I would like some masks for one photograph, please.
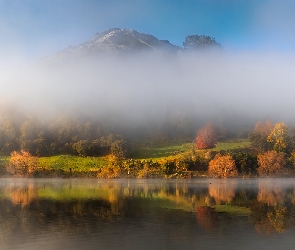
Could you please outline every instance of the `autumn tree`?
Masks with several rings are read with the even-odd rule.
[[[201,149],[212,148],[214,147],[216,142],[217,142],[218,136],[218,132],[216,128],[210,123],[208,123],[200,129],[197,134],[196,141],[196,145],[197,149]]]
[[[229,155],[222,156],[221,154],[217,154],[214,158],[214,159],[209,162],[208,174],[211,176],[220,178],[235,177],[238,175],[238,171],[234,161],[232,157]]]
[[[255,125],[253,130],[249,135],[249,139],[251,142],[252,147],[256,148],[257,149],[261,152],[263,152],[269,150],[271,145],[270,144],[267,140],[267,138],[274,128],[275,126],[270,120],[266,120],[264,124],[260,121],[258,121]]]
[[[7,171],[12,174],[16,176],[26,176],[31,175],[36,168],[37,167],[38,159],[37,157],[32,156],[29,152],[25,151],[21,151],[19,152],[13,151],[11,154],[10,160],[7,166]]]
[[[286,163],[284,153],[280,152],[277,152],[273,150],[272,151],[268,151],[257,156],[258,164],[258,165],[259,166],[257,170],[260,176],[276,176],[282,174],[283,169]]]
[[[288,146],[289,139],[288,130],[289,130],[287,126],[282,122],[278,123],[277,123],[274,128],[271,132],[267,138],[267,141],[271,143],[273,145],[273,149],[277,151],[278,152],[285,152]]]

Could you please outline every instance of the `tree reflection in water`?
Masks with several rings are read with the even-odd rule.
[[[278,183],[272,182],[271,180],[267,179],[261,179],[259,183],[259,191],[257,197],[257,201],[262,203],[266,203],[267,205],[272,206],[280,204],[284,204],[285,199],[286,195],[286,190],[282,188],[282,186]]]
[[[252,210],[252,218],[254,218],[254,222],[256,231],[260,233],[264,233],[268,235],[275,231],[281,233],[283,233],[288,227],[288,219],[290,211],[293,208],[290,206],[289,197],[287,194],[288,190],[283,186],[281,182],[276,182],[271,179],[261,179],[258,186],[257,203]],[[289,208],[288,210],[287,205]]]
[[[221,204],[226,203],[224,204],[229,204],[235,196],[235,193],[237,184],[236,180],[219,180],[217,181],[212,181],[209,186],[209,196],[213,198],[214,198],[216,204]]]
[[[282,185],[278,181],[266,179],[247,181],[233,179],[229,180],[120,180],[107,181],[87,180],[83,181],[77,180],[40,181],[28,180],[21,182],[6,179],[7,184],[0,185],[0,243],[15,242],[15,235],[20,235],[24,238],[33,237],[41,232],[45,232],[53,237],[64,237],[61,235],[91,235],[109,229],[114,225],[124,226],[127,220],[142,226],[151,225],[157,230],[169,231],[169,241],[173,242],[186,241],[192,231],[213,234],[219,231],[226,230],[225,226],[240,220],[242,224],[251,222],[253,232],[262,233],[268,235],[276,232],[283,233],[289,228],[293,228],[295,211],[294,198],[295,183],[291,182],[287,185]],[[177,226],[173,229],[167,228],[170,223]]]
[[[24,187],[22,186],[20,186],[15,183],[8,185],[5,189],[4,193],[9,194],[10,197],[13,204],[19,204],[23,207],[27,205],[32,201],[37,198],[37,188],[32,184],[31,183]]]
[[[198,224],[208,232],[210,232],[214,229],[218,227],[219,224],[218,219],[217,213],[214,208],[212,208],[208,206],[198,206],[197,209],[197,214],[196,212],[198,222],[200,223]]]

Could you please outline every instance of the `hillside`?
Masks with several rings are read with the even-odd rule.
[[[221,46],[215,40],[215,39],[209,36],[190,35],[185,38],[184,44],[184,48],[172,44],[167,40],[159,40],[153,35],[141,33],[132,29],[122,28],[124,29],[117,28],[113,28],[103,32],[97,33],[89,40],[81,44],[74,46],[69,46],[48,59],[53,60],[75,59],[83,57],[87,58],[91,57],[95,58],[104,55],[114,55],[138,52],[159,52],[165,54],[176,53],[180,51],[187,50],[203,49],[207,47],[213,47],[220,48]]]

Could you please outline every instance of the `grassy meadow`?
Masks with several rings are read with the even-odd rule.
[[[130,153],[130,157],[136,159],[151,159],[155,160],[171,156],[190,151],[195,148],[195,147],[194,143],[185,143],[179,142],[181,143],[171,142],[173,143],[157,144],[151,144],[148,146],[139,146],[135,148],[132,149]]]
[[[251,144],[249,140],[245,139],[235,139],[237,140],[232,140],[225,142],[218,142],[213,150],[214,151],[240,151],[247,150],[249,149]]]
[[[222,142],[218,142],[213,150],[196,150],[195,144],[191,142],[176,142],[156,144],[138,145],[131,147],[129,158],[119,162],[113,162],[111,155],[100,157],[87,157],[67,155],[61,155],[46,157],[39,157],[37,163],[33,176],[38,177],[97,177],[98,173],[105,170],[110,171],[112,176],[120,177],[120,175],[114,175],[114,166],[118,166],[122,171],[123,167],[130,177],[161,177],[171,175],[173,171],[180,173],[189,169],[191,164],[203,164],[197,159],[203,156],[208,152],[227,151],[241,151],[250,149],[250,142],[245,139],[239,139],[234,141]],[[10,157],[6,156],[0,156],[0,175],[7,175],[6,168],[9,161]],[[194,176],[200,176],[197,170]],[[182,177],[182,174],[174,176],[175,177]]]

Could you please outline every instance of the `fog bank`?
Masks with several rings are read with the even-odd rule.
[[[267,53],[240,53],[230,54],[222,51],[221,53],[180,53],[176,55],[142,54],[114,57],[103,56],[96,60],[74,60],[56,64],[46,62],[30,63],[10,61],[6,64],[2,61],[0,71],[0,78],[2,94],[2,102],[15,103],[24,110],[34,112],[41,116],[46,116],[53,113],[62,113],[112,118],[117,121],[136,122],[156,121],[172,114],[190,116],[197,120],[218,120],[227,123],[235,123],[240,119],[250,120],[265,119],[282,120],[286,122],[294,122],[292,108],[295,104],[293,96],[295,78],[294,65],[295,59],[285,54]]]

